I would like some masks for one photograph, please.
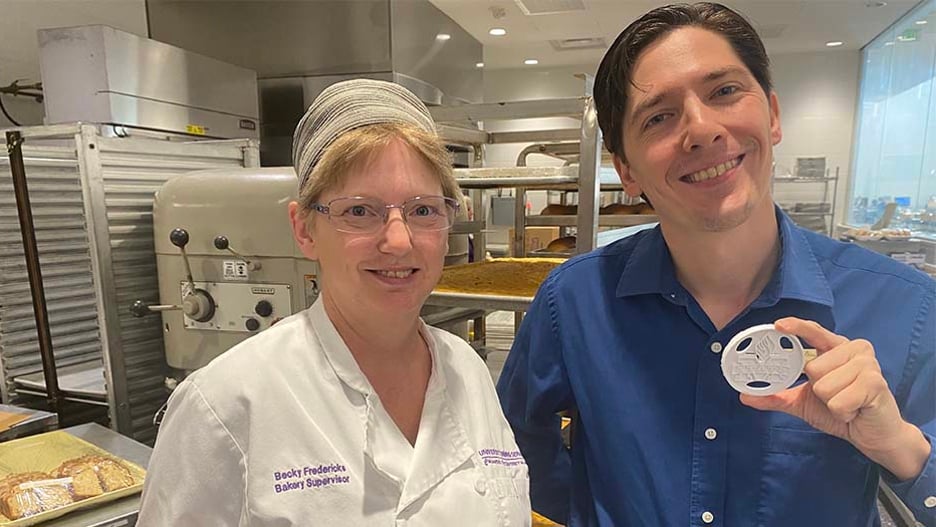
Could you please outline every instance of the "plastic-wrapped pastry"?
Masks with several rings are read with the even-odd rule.
[[[6,517],[14,520],[31,516],[68,505],[74,502],[70,489],[70,479],[56,479],[46,473],[39,472],[26,472],[12,475],[0,480],[0,511]]]
[[[118,462],[107,457],[96,455],[88,455],[63,462],[56,471],[56,475],[61,478],[72,477],[72,488],[76,498],[80,499],[99,495],[103,493],[131,486],[135,483],[130,471]]]

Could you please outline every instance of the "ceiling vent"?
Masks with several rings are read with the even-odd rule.
[[[606,41],[600,37],[586,37],[582,38],[572,38],[557,40],[549,40],[550,44],[555,51],[586,50],[587,49],[603,49],[607,48]]]
[[[585,11],[585,6],[583,0],[514,0],[519,8],[527,15],[544,15],[566,13],[580,11]]]

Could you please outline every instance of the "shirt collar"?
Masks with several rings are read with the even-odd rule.
[[[817,259],[807,238],[807,232],[794,224],[791,220],[779,207],[775,207],[779,229],[782,251],[780,264],[772,279],[758,300],[774,303],[780,299],[791,299],[820,304],[831,307],[833,303],[833,295],[825,275]]]
[[[641,234],[635,235],[640,237],[627,261],[616,289],[616,297],[623,297],[657,293],[662,295],[671,296],[682,290],[676,279],[675,270],[670,253],[662,234],[660,225]]]
[[[373,393],[374,389],[360,368],[346,344],[330,319],[324,307],[324,302],[321,297],[308,309],[312,330],[318,338],[321,344],[322,352],[340,380],[353,389],[366,396]],[[446,384],[439,361],[440,355],[438,345],[431,332],[420,318],[419,323],[419,331],[428,346],[431,356],[432,368],[428,390],[434,390],[445,391]]]
[[[755,303],[759,305],[773,305],[780,299],[792,299],[832,306],[833,300],[831,289],[806,237],[805,232],[798,228],[777,206],[776,210],[781,246],[781,259],[777,270]],[[686,291],[677,281],[673,261],[660,227],[658,226],[639,238],[627,262],[617,285],[616,297],[625,297],[646,294],[659,294],[681,303]]]
[[[373,389],[361,370],[350,351],[327,314],[321,295],[308,311],[312,330],[320,342],[323,354],[340,380],[353,389],[365,395],[371,394]]]

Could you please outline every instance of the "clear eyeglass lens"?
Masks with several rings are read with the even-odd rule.
[[[370,233],[379,230],[389,216],[389,209],[394,208],[379,200],[368,198],[337,198],[328,203],[328,216],[338,230],[356,233]],[[412,198],[399,206],[408,226],[413,230],[433,231],[447,229],[454,224],[456,207],[454,201],[443,197],[430,196]]]

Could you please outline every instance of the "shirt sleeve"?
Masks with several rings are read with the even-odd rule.
[[[505,416],[512,428],[519,447],[529,467],[531,503],[534,510],[557,522],[564,524],[568,521],[570,498],[571,458],[561,439],[561,419],[556,412],[573,408],[574,403],[563,359],[558,326],[550,297],[554,281],[551,276],[543,285],[522,322],[498,382],[497,389]]]
[[[927,527],[936,527],[936,439],[936,366],[936,291],[931,290],[931,294],[925,297],[922,308],[913,328],[915,349],[911,350],[909,362],[906,367],[906,377],[897,392],[897,397],[904,419],[920,427],[931,446],[930,455],[922,471],[916,478],[901,482],[884,470],[884,480],[914,514],[917,520]]]
[[[188,527],[237,526],[246,525],[243,520],[245,508],[246,463],[244,454],[194,382],[190,380],[180,384],[170,398],[166,415],[160,427],[154,451],[150,460],[144,486],[138,523],[138,527],[160,527],[165,526]]]

